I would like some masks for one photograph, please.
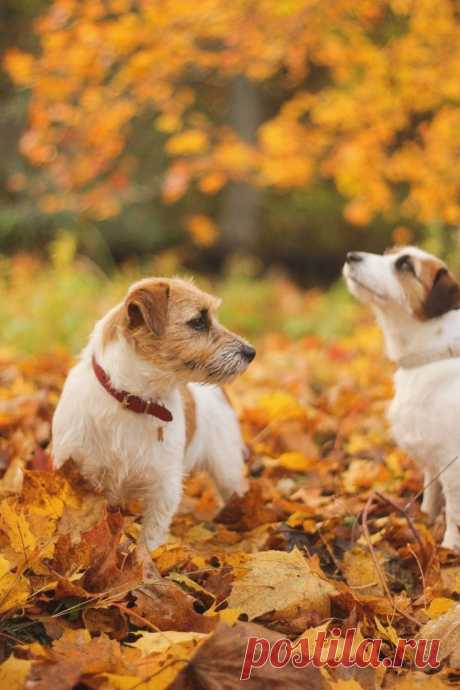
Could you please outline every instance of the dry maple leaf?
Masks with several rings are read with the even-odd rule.
[[[176,584],[164,578],[158,582],[152,583],[134,592],[135,606],[127,611],[131,618],[133,623],[139,625],[140,619],[145,619],[155,628],[161,630],[192,631],[206,633],[214,629],[218,621],[218,617],[203,616],[195,611],[193,597],[187,594]]]
[[[229,606],[244,611],[251,620],[270,613],[275,614],[278,619],[295,621],[303,613],[311,614],[313,611],[321,620],[330,616],[330,597],[337,593],[335,588],[312,572],[306,560],[296,548],[295,550],[289,553],[278,551],[268,551],[251,554],[242,565],[244,574],[236,578],[228,602]],[[306,626],[300,624],[301,630]]]

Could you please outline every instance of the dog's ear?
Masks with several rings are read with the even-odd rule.
[[[145,324],[155,335],[160,336],[165,332],[167,322],[168,306],[170,290],[169,286],[165,283],[157,283],[148,288],[139,288],[133,291],[127,298],[127,311],[129,328],[133,330]]]
[[[423,308],[423,313],[426,319],[429,319],[440,316],[451,310],[460,308],[460,285],[450,273],[445,269],[440,269],[436,275],[432,286],[426,298]]]

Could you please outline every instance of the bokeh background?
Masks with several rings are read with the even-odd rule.
[[[200,283],[224,296],[223,319],[252,338],[274,329],[293,337],[342,334],[352,327],[357,313],[338,277],[345,252],[352,248],[380,251],[391,243],[417,242],[451,260],[454,271],[460,269],[458,225],[460,221],[460,5],[454,0],[199,0],[3,0],[0,9],[0,140],[0,324],[2,344],[37,353],[56,345],[75,351],[81,346],[94,319],[123,294],[128,283],[143,274],[195,274]]]

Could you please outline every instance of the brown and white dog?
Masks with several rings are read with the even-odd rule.
[[[441,260],[415,247],[393,249],[382,256],[361,252],[349,253],[343,270],[350,292],[360,300],[371,305],[384,335],[387,354],[397,366],[395,377],[395,396],[389,408],[389,418],[395,439],[423,468],[425,489],[422,510],[434,519],[441,511],[443,495],[445,500],[446,524],[443,547],[460,549],[460,458],[460,402],[460,286]]]
[[[192,283],[177,279],[152,278],[140,281],[132,286],[123,302],[117,305],[98,322],[76,366],[70,371],[53,419],[53,459],[57,469],[69,458],[77,462],[83,475],[97,488],[105,493],[112,504],[122,504],[133,497],[144,500],[143,541],[150,551],[166,539],[171,520],[181,500],[183,477],[198,466],[206,468],[212,475],[222,496],[245,493],[246,483],[243,474],[243,444],[236,416],[219,384],[229,380],[244,371],[255,355],[255,350],[243,340],[219,324],[216,313],[220,300],[196,288]]]

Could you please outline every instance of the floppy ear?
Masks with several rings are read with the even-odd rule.
[[[460,308],[460,286],[454,278],[449,272],[445,271],[435,277],[433,285],[429,293],[423,306],[423,315],[428,319],[441,316],[451,310]]]
[[[155,335],[162,336],[166,328],[170,287],[165,283],[157,283],[148,289],[144,288],[139,288],[130,294],[127,299],[127,311],[129,328],[133,330],[145,324]]]

